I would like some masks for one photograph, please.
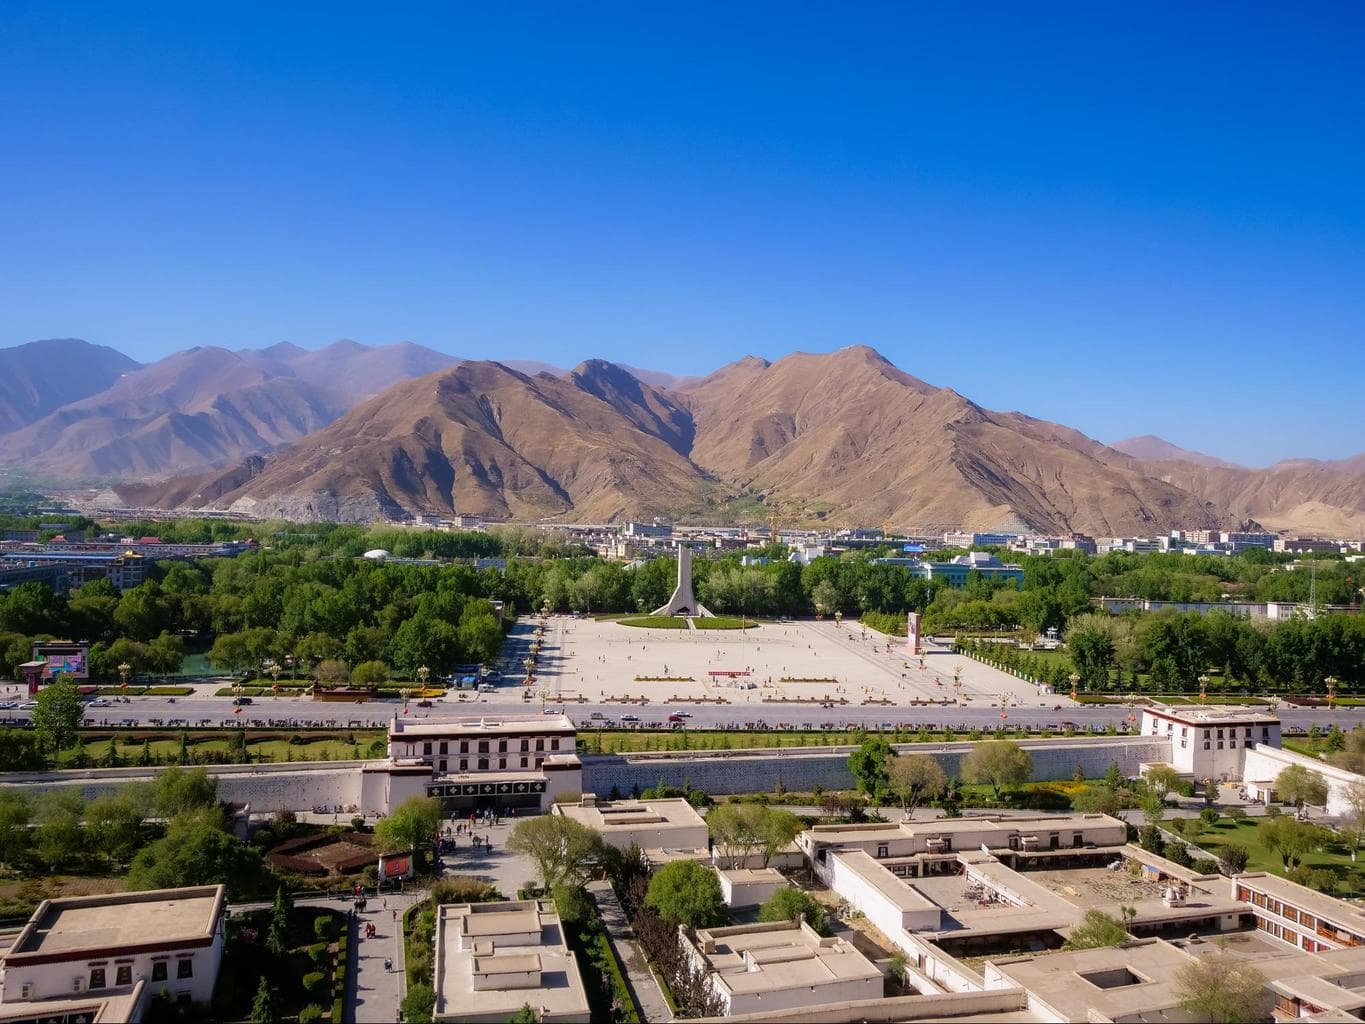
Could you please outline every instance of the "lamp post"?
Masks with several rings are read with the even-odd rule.
[[[1335,677],[1329,675],[1324,680],[1327,690],[1327,701],[1330,709],[1334,704],[1335,698],[1335,691],[1338,681]]]
[[[1199,700],[1204,704],[1207,700],[1207,688],[1211,678],[1206,674],[1201,674],[1198,678],[1200,686]]]
[[[842,620],[843,615],[842,611],[836,610],[834,614],[835,624],[836,622],[836,628],[840,628]]]
[[[961,677],[961,666],[955,666],[953,670],[954,680],[953,684],[955,691],[955,696],[959,703],[961,703],[961,690],[962,686]]]
[[[285,665],[288,669],[290,673],[291,682],[292,681],[297,679],[295,657],[291,654],[286,654],[284,658]]]
[[[1078,687],[1082,677],[1077,673],[1073,671],[1068,677],[1071,684],[1070,698],[1074,701],[1078,700]]]
[[[430,675],[430,670],[428,666],[422,665],[416,671],[417,676],[422,688],[425,689]]]
[[[279,677],[282,670],[282,666],[272,658],[266,663],[268,671],[272,678],[272,692],[277,694],[279,689]]]
[[[402,713],[406,715],[409,710],[408,704],[411,693],[411,689],[406,687],[400,689],[400,696],[403,704]]]
[[[127,680],[132,668],[132,666],[126,661],[121,663],[116,667],[121,679],[121,688],[127,689]]]

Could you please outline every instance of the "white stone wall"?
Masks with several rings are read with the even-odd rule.
[[[909,930],[937,930],[941,924],[941,910],[936,907],[927,907],[922,910],[904,910],[852,867],[836,851],[827,855],[831,888],[895,942],[897,936]]]
[[[1281,771],[1292,765],[1301,765],[1309,770],[1319,772],[1328,783],[1328,799],[1326,811],[1329,816],[1346,816],[1350,811],[1344,795],[1346,787],[1357,782],[1365,782],[1365,778],[1348,771],[1330,765],[1323,761],[1288,750],[1258,745],[1246,752],[1243,778],[1249,781],[1263,781],[1273,783]]]

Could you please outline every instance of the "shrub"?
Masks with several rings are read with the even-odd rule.
[[[434,990],[427,984],[418,984],[410,987],[401,1004],[402,1017],[405,1022],[420,1022],[424,1024],[431,1021],[436,999]]]
[[[1192,866],[1193,870],[1200,874],[1210,875],[1219,873],[1219,864],[1214,858],[1203,857],[1195,860]]]
[[[320,988],[325,978],[324,972],[310,972],[302,976],[302,983],[306,992],[313,994]]]
[[[301,1009],[298,1015],[298,1024],[317,1024],[322,1020],[324,1013],[323,1008],[316,1004],[309,1004]]]
[[[495,885],[469,876],[453,876],[435,881],[430,890],[431,902],[433,906],[457,903],[475,903],[496,901],[502,898]]]
[[[1222,847],[1219,856],[1219,862],[1225,874],[1232,875],[1245,871],[1249,860],[1249,853],[1246,847],[1233,843],[1228,843]]]
[[[1236,822],[1244,819],[1248,816],[1245,809],[1239,806],[1233,806],[1225,809],[1223,813],[1230,820]]]
[[[1192,867],[1193,860],[1186,845],[1182,842],[1174,841],[1165,844],[1162,850],[1162,855],[1167,859],[1183,867]]]
[[[1200,811],[1200,818],[1206,825],[1213,826],[1218,820],[1220,816],[1219,811],[1215,808],[1207,807]]]
[[[1288,872],[1287,876],[1289,880],[1329,895],[1333,894],[1338,886],[1339,880],[1335,872],[1327,868],[1316,869],[1301,865]]]
[[[322,966],[328,958],[328,946],[324,941],[308,946],[308,954],[310,958],[315,965]]]
[[[334,1000],[332,1005],[331,1020],[334,1024],[339,1024],[343,1019],[344,1010],[343,997],[338,995]]]

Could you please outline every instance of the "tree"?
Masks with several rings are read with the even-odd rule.
[[[840,609],[841,593],[832,580],[825,578],[816,583],[811,591],[811,601],[818,615],[829,615]]]
[[[1090,909],[1085,914],[1081,922],[1074,926],[1064,946],[1068,950],[1077,950],[1119,946],[1131,937],[1122,922],[1097,909]]]
[[[1193,1018],[1227,1024],[1264,1020],[1270,1017],[1272,998],[1265,988],[1266,977],[1249,962],[1229,954],[1221,948],[1179,967],[1175,976],[1175,991],[1181,1005]]]
[[[1150,792],[1160,800],[1164,801],[1172,790],[1180,784],[1180,774],[1174,767],[1164,764],[1157,764],[1150,768],[1143,778]]]
[[[746,865],[751,855],[758,854],[762,860],[762,866],[766,867],[774,855],[792,842],[804,826],[799,818],[789,812],[754,803],[727,803],[714,808],[706,818],[718,853],[729,858],[731,867],[741,867]]]
[[[351,673],[351,683],[360,686],[377,686],[387,681],[389,677],[388,665],[379,660],[369,660],[357,664]]]
[[[33,837],[35,851],[39,859],[54,871],[78,858],[84,850],[85,836],[81,823],[85,808],[80,792],[75,787],[47,791],[40,796],[34,816],[35,827]]]
[[[1348,819],[1359,829],[1365,829],[1365,781],[1355,780],[1343,788],[1342,795],[1347,807]]]
[[[265,977],[261,977],[252,1005],[249,1017],[250,1024],[275,1024],[279,1019],[275,989]]]
[[[1302,765],[1294,764],[1283,769],[1277,777],[1274,788],[1281,800],[1301,808],[1306,804],[1320,806],[1325,805],[1328,798],[1328,785],[1323,775],[1319,772],[1308,769]]]
[[[899,800],[906,818],[911,816],[916,807],[941,796],[947,785],[947,777],[938,761],[930,755],[920,754],[900,754],[890,759],[886,766],[889,792]]]
[[[1082,813],[1099,813],[1111,815],[1116,815],[1120,809],[1120,799],[1115,791],[1106,786],[1092,786],[1072,797],[1071,801],[1073,810]]]
[[[160,771],[152,784],[151,804],[157,815],[163,818],[171,819],[186,813],[214,808],[218,805],[218,782],[203,767],[183,768],[173,766]]]
[[[11,728],[0,728],[0,772],[40,771],[47,767],[47,760],[36,736],[30,730]]]
[[[44,749],[56,752],[70,748],[78,738],[78,731],[84,716],[84,709],[76,686],[61,678],[41,688],[36,699],[37,706],[32,711],[33,726],[39,743]]]
[[[1109,681],[1109,672],[1116,662],[1117,652],[1116,631],[1117,625],[1111,616],[1107,615],[1084,615],[1074,618],[1066,634],[1066,648],[1073,666],[1088,688],[1096,689],[1104,687]]]
[[[537,1012],[531,1007],[529,1003],[524,1003],[508,1020],[510,1024],[538,1024],[539,1018]],[[405,1013],[405,1021],[414,1018],[408,1018]]]
[[[893,755],[889,744],[884,737],[877,735],[864,738],[858,750],[849,755],[848,765],[860,792],[866,793],[878,805],[886,795],[888,786],[887,763]]]
[[[86,811],[86,825],[91,847],[107,857],[111,865],[126,863],[136,852],[140,844],[143,822],[143,815],[137,800],[128,792],[102,795],[92,801]]]
[[[1032,777],[1032,760],[1029,754],[1015,742],[1006,740],[995,740],[977,743],[964,759],[962,765],[963,776],[968,782],[990,785],[998,800],[1004,787],[1021,785]]]
[[[133,858],[127,878],[129,891],[225,883],[231,900],[252,896],[259,885],[262,865],[259,854],[223,831],[211,810],[179,816],[171,822],[164,838],[142,848]]]
[[[436,1000],[435,992],[431,986],[424,984],[417,984],[409,988],[401,1003],[402,1020],[408,1024],[428,1024],[432,1021]],[[532,1024],[536,1024],[537,1018],[535,1013],[527,1004],[509,1020],[529,1020]],[[529,1018],[521,1017],[522,1011],[529,1011]]]
[[[1290,816],[1278,816],[1262,822],[1257,826],[1257,836],[1262,845],[1281,857],[1283,867],[1287,870],[1298,865],[1300,860],[1318,840],[1320,833],[1318,828],[1307,823],[1298,821]]]
[[[387,816],[377,821],[374,832],[376,844],[386,852],[408,850],[419,853],[434,845],[434,838],[440,827],[443,816],[442,806],[439,800],[430,797],[412,796],[405,800]]]
[[[1104,779],[1104,785],[1112,790],[1116,790],[1122,787],[1125,781],[1121,768],[1117,762],[1111,761],[1106,771]]]
[[[681,860],[667,864],[654,875],[647,888],[645,903],[671,924],[697,928],[717,925],[726,921],[726,909],[717,874],[695,861]]]
[[[560,885],[580,886],[591,869],[591,862],[601,859],[602,839],[596,831],[571,818],[556,814],[549,814],[519,821],[505,844],[510,852],[528,857],[534,862],[545,889],[551,890]]]
[[[0,865],[12,868],[20,862],[27,852],[31,839],[29,827],[32,812],[27,798],[21,791],[0,788]]]
[[[827,923],[824,907],[808,893],[794,887],[787,887],[776,891],[759,909],[758,922],[796,921],[799,917],[803,917],[807,924],[820,935],[830,935]]]

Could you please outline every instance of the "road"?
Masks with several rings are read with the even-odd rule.
[[[565,711],[585,732],[599,723],[616,725],[624,714],[637,717],[641,726],[666,722],[670,712],[688,710],[690,728],[799,727],[875,727],[886,722],[900,727],[943,726],[991,729],[1001,724],[999,704],[976,702],[966,706],[895,706],[848,704],[826,708],[810,704],[763,703],[756,698],[724,705],[687,703],[622,704],[618,702],[545,704],[552,712]],[[88,708],[86,721],[89,726],[213,727],[243,725],[252,728],[382,728],[403,710],[399,701],[376,701],[364,704],[328,704],[301,697],[262,697],[236,715],[229,698],[197,696],[176,698],[132,697],[125,703]],[[1068,721],[1083,729],[1124,728],[1130,709],[1125,705],[1091,706],[1079,705],[1056,710],[1045,700],[1032,704],[1012,704],[1005,709],[1007,725],[1059,727]],[[464,701],[451,699],[434,701],[429,709],[410,704],[407,718],[418,720],[425,717],[522,715],[541,712],[543,703],[494,694]],[[1305,709],[1281,706],[1278,713],[1286,728],[1326,727],[1334,723],[1345,729],[1365,722],[1365,708]],[[0,726],[26,725],[30,713],[22,709],[0,711]]]

